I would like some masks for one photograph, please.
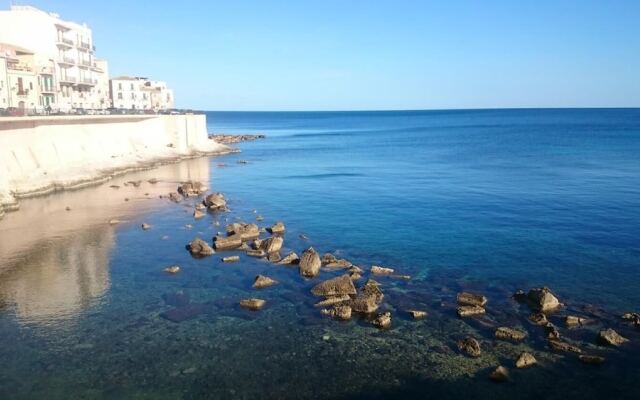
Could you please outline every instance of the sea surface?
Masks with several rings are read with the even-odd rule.
[[[256,113],[244,112],[207,112],[210,133],[265,134],[267,138],[237,145],[243,152],[219,157],[200,158],[121,176],[96,187],[22,200],[20,211],[7,214],[0,224],[0,399],[261,399],[309,398],[570,399],[637,399],[640,388],[640,329],[619,318],[624,312],[640,312],[640,109],[534,109],[520,110]],[[282,255],[310,247],[347,259],[367,271],[356,286],[366,283],[371,265],[391,267],[412,279],[378,278],[385,295],[380,311],[392,312],[392,328],[380,331],[363,315],[343,323],[321,315],[309,288],[344,271],[324,271],[314,280],[300,278],[296,267],[279,266],[232,251],[197,260],[184,247],[196,236],[208,241],[227,224],[242,220],[266,227],[281,220],[287,227]],[[544,329],[528,322],[529,309],[511,298],[515,290],[549,286],[564,306],[549,317],[564,340],[607,360],[600,366],[582,364],[575,354],[550,351]],[[202,180],[212,191],[225,193],[231,211],[193,220],[192,211],[201,198],[190,198],[177,205],[162,197],[186,180]],[[463,290],[485,294],[489,300],[485,317],[461,319],[456,316],[456,294]],[[520,344],[495,340],[493,331],[501,325],[526,330],[528,338]],[[618,348],[600,346],[596,337],[603,328],[612,328],[630,341]],[[469,358],[459,352],[456,342],[470,334],[481,341],[482,357]],[[237,302],[251,296],[267,300],[267,306],[257,313],[240,309]],[[532,352],[539,364],[519,371],[513,365],[521,351]],[[508,382],[490,383],[487,375],[500,364],[512,370]],[[257,291],[250,286],[258,273],[277,279],[277,286]],[[583,326],[568,329],[562,319],[569,314],[589,319]],[[407,313],[411,308],[428,311],[427,318],[413,321]],[[240,263],[222,263],[221,256],[241,254]],[[174,276],[163,272],[163,268],[177,263],[182,270]],[[141,180],[139,187],[125,183]]]

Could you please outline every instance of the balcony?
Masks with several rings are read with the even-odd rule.
[[[7,69],[10,70],[28,72],[33,72],[33,70],[31,66],[26,64],[18,63],[7,63]]]
[[[92,70],[99,73],[103,73],[104,71],[103,72],[102,68],[98,67],[96,63],[94,62],[91,67],[91,71]]]
[[[66,65],[71,66],[75,65],[75,61],[72,57],[66,56],[60,56],[58,59],[58,63],[62,65]]]
[[[76,82],[76,78],[74,77],[64,76],[59,79],[60,84],[75,84]]]
[[[62,47],[66,47],[69,48],[73,47],[74,42],[73,41],[73,40],[62,37],[58,37],[56,44]]]
[[[40,92],[43,93],[55,93],[55,91],[54,87],[40,86]]]
[[[84,50],[91,50],[91,46],[90,43],[81,41],[80,43],[79,41],[78,47]]]
[[[79,80],[78,85],[80,85],[93,86],[97,84],[97,80],[90,78],[83,77]]]
[[[80,66],[86,67],[90,67],[92,66],[92,62],[89,60],[83,60],[81,59],[79,63]]]

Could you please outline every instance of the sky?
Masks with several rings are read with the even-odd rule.
[[[109,60],[110,75],[132,75],[167,81],[174,90],[177,107],[207,110],[355,110],[544,107],[640,107],[640,0],[513,1],[341,0],[120,1],[17,1],[56,13],[66,20],[85,22],[92,28],[98,57]]]

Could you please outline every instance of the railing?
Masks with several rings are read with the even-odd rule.
[[[59,57],[59,63],[71,64],[71,65],[75,64],[75,60],[73,58],[65,56],[61,56],[63,57]]]
[[[52,87],[40,86],[40,91],[44,93],[51,93],[55,92],[55,89]]]
[[[92,66],[92,64],[90,60],[81,60],[80,63],[82,66],[86,66],[88,67]]]
[[[74,83],[76,82],[76,78],[74,77],[63,76],[58,80],[62,83]]]
[[[80,83],[93,85],[97,84],[97,80],[95,79],[83,77],[82,79],[81,77]]]
[[[22,71],[31,72],[34,70],[28,65],[23,64],[7,63],[7,69],[11,70]]]
[[[73,46],[74,43],[73,40],[67,38],[61,37],[59,37],[57,42],[60,43],[70,46]]]
[[[79,45],[79,47],[84,49],[89,50],[91,49],[91,45],[87,42],[80,42]]]

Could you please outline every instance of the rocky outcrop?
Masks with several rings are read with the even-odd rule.
[[[198,238],[193,240],[187,245],[188,249],[192,255],[197,256],[203,257],[208,256],[215,254],[214,249],[206,242]]]
[[[527,335],[527,333],[523,331],[517,329],[506,327],[499,327],[495,333],[495,337],[500,340],[517,341],[521,341],[525,339]]]
[[[283,222],[279,221],[278,221],[268,229],[270,233],[275,234],[283,234],[285,231],[285,226]]]
[[[236,249],[240,247],[243,243],[242,238],[240,235],[235,234],[227,237],[221,236],[216,236],[213,240],[214,246],[216,250],[227,250]]]
[[[601,344],[613,346],[619,346],[623,344],[629,340],[618,334],[615,330],[609,328],[599,332],[598,339]]]
[[[487,303],[487,299],[484,295],[475,294],[467,292],[462,292],[457,295],[457,300],[458,304],[462,305],[477,306],[484,307]]]
[[[256,298],[252,298],[248,299],[245,299],[240,301],[240,305],[241,307],[252,311],[256,311],[261,309],[265,306],[266,302],[265,300]]]
[[[205,185],[200,182],[187,181],[183,183],[179,186],[177,190],[182,196],[189,197],[198,196],[206,192],[209,189]]]
[[[521,352],[515,364],[517,368],[521,369],[528,368],[536,364],[537,362],[536,358],[531,354],[527,352]]]
[[[244,223],[234,223],[226,226],[226,231],[229,236],[234,235],[239,235],[242,241],[254,240],[258,238],[260,233],[259,227],[255,224],[251,223],[250,224]]]
[[[320,271],[321,263],[320,257],[316,251],[311,246],[303,253],[299,263],[299,271],[302,276],[310,278],[317,276]]]
[[[481,348],[480,344],[478,340],[471,336],[467,336],[467,337],[458,341],[457,345],[460,352],[474,358],[481,356]]]
[[[277,284],[278,282],[275,280],[269,277],[262,275],[261,275],[256,276],[256,277],[252,287],[258,289],[269,287]]]
[[[343,275],[338,277],[324,281],[318,284],[311,289],[312,293],[317,296],[326,296],[324,297],[332,296],[355,295],[356,291],[355,287],[352,281],[348,275]]]

